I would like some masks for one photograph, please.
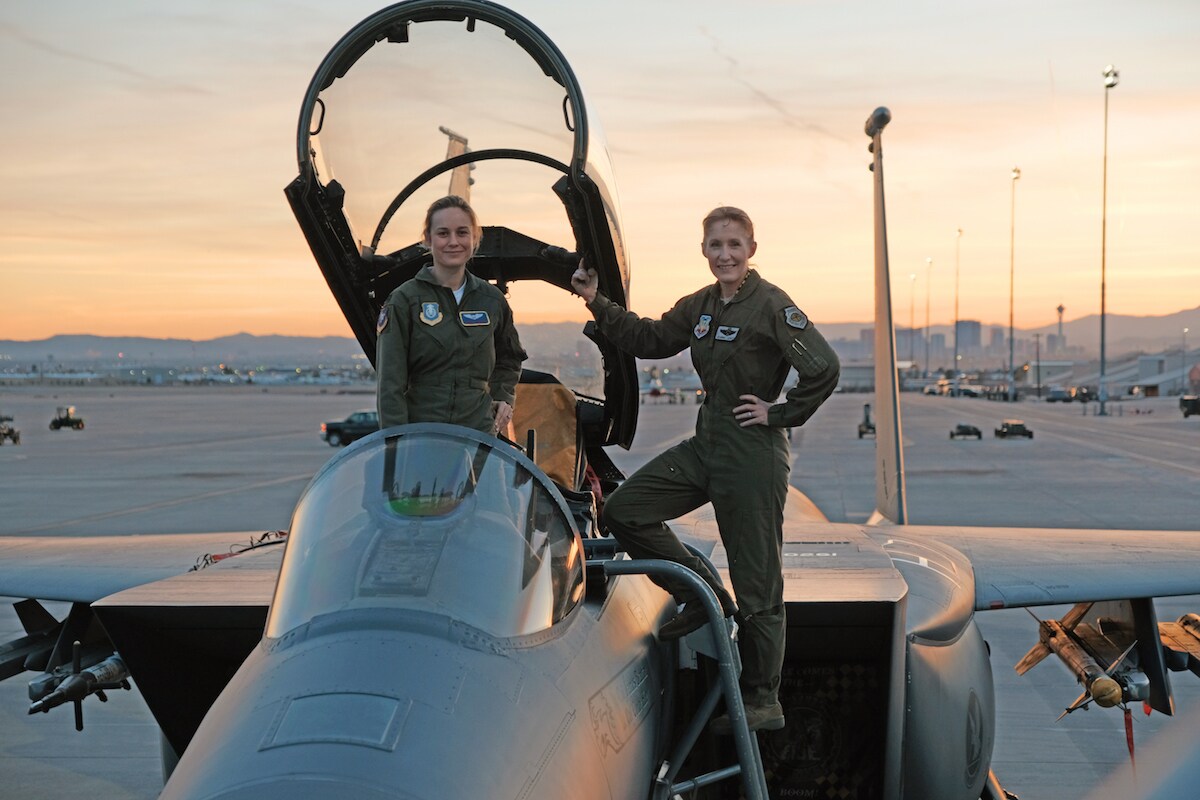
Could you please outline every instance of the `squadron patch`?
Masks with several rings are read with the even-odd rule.
[[[426,302],[422,304],[420,318],[423,323],[431,326],[440,323],[443,318],[438,302]]]
[[[802,330],[806,328],[809,321],[807,317],[801,310],[794,306],[790,306],[783,310],[786,323],[790,326]]]
[[[389,318],[387,307],[385,306],[381,308],[380,313],[377,319],[377,335],[381,334],[386,328],[388,324]]]
[[[702,339],[708,334],[712,317],[712,315],[702,314],[693,330],[694,336],[698,339]]]
[[[719,326],[716,331],[715,338],[716,341],[734,341],[737,337],[740,331],[740,327],[724,326]]]
[[[487,311],[460,311],[459,315],[461,324],[468,327],[473,326],[486,326],[490,324],[490,319]]]

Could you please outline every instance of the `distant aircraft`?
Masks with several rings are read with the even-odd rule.
[[[1200,641],[1185,622],[1159,625],[1151,597],[1200,593],[1200,534],[1172,532],[908,526],[884,214],[881,133],[889,115],[881,108],[868,119],[876,191],[877,525],[829,524],[793,489],[784,534],[788,643],[782,697],[790,724],[781,731],[717,740],[704,727],[722,698],[737,722],[736,654],[710,591],[705,597],[715,621],[676,645],[661,645],[654,634],[675,609],[642,573],[674,566],[628,560],[596,528],[595,501],[623,479],[602,448],[632,443],[638,412],[636,364],[588,327],[605,363],[603,397],[580,396],[547,376],[524,375],[517,406],[524,449],[452,425],[413,425],[377,432],[338,452],[305,489],[287,534],[256,536],[242,551],[188,572],[197,554],[216,553],[237,535],[0,539],[0,595],[28,598],[16,607],[29,635],[0,647],[0,678],[33,671],[31,714],[72,702],[80,725],[84,698],[135,682],[164,734],[165,798],[529,798],[810,797],[836,787],[857,798],[1005,798],[990,765],[996,719],[991,661],[973,614],[999,608],[1081,603],[1063,619],[1032,623],[1026,667],[1052,652],[1071,668],[1087,689],[1078,705],[1144,702],[1167,714],[1173,711],[1167,671],[1196,663]],[[319,66],[302,103],[297,143],[300,176],[285,190],[326,280],[368,357],[374,357],[376,315],[388,293],[427,262],[416,242],[428,201],[444,193],[446,173],[477,164],[471,200],[489,226],[472,270],[502,287],[543,283],[566,289],[579,252],[598,269],[602,291],[625,303],[630,274],[611,173],[576,78],[558,48],[527,19],[484,0],[414,0],[379,11],[346,34]],[[708,507],[674,523],[721,568],[728,560]],[[469,133],[474,148],[446,157],[440,126]],[[71,602],[67,618],[58,622],[33,598]]]

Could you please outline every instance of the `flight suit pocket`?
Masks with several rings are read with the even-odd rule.
[[[489,378],[495,366],[495,352],[493,344],[495,332],[493,326],[465,327],[467,343],[471,356],[472,372],[477,372],[479,377],[485,380]]]
[[[792,353],[791,360],[799,375],[803,377],[811,377],[821,374],[828,369],[829,363],[823,356],[810,350],[800,339],[794,339],[790,346]]]

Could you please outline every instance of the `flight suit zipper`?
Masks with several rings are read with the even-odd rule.
[[[451,324],[455,325],[460,337],[460,344],[455,344],[450,355],[451,363],[456,361],[456,352],[461,346],[461,337],[466,333],[460,322],[458,304],[455,298],[453,290],[439,284],[439,289],[448,299],[447,307],[451,310],[450,319]],[[457,395],[457,379],[451,379],[449,388],[448,407],[456,417],[458,416]]]

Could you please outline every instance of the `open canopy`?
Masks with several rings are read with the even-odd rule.
[[[510,281],[540,281],[566,290],[580,254],[599,272],[601,290],[618,302],[628,303],[629,272],[607,150],[588,113],[577,79],[557,47],[525,18],[488,2],[415,0],[386,8],[357,25],[331,50],[314,75],[301,108],[297,140],[299,176],[285,191],[330,287],[369,359],[375,360],[375,318],[390,292],[430,261],[420,244],[425,212],[433,199],[456,193],[470,200],[485,228],[481,249],[468,268],[507,291]],[[630,444],[636,422],[637,400],[635,362],[592,333],[604,361],[605,444]],[[551,302],[580,304],[564,292],[551,294]]]

